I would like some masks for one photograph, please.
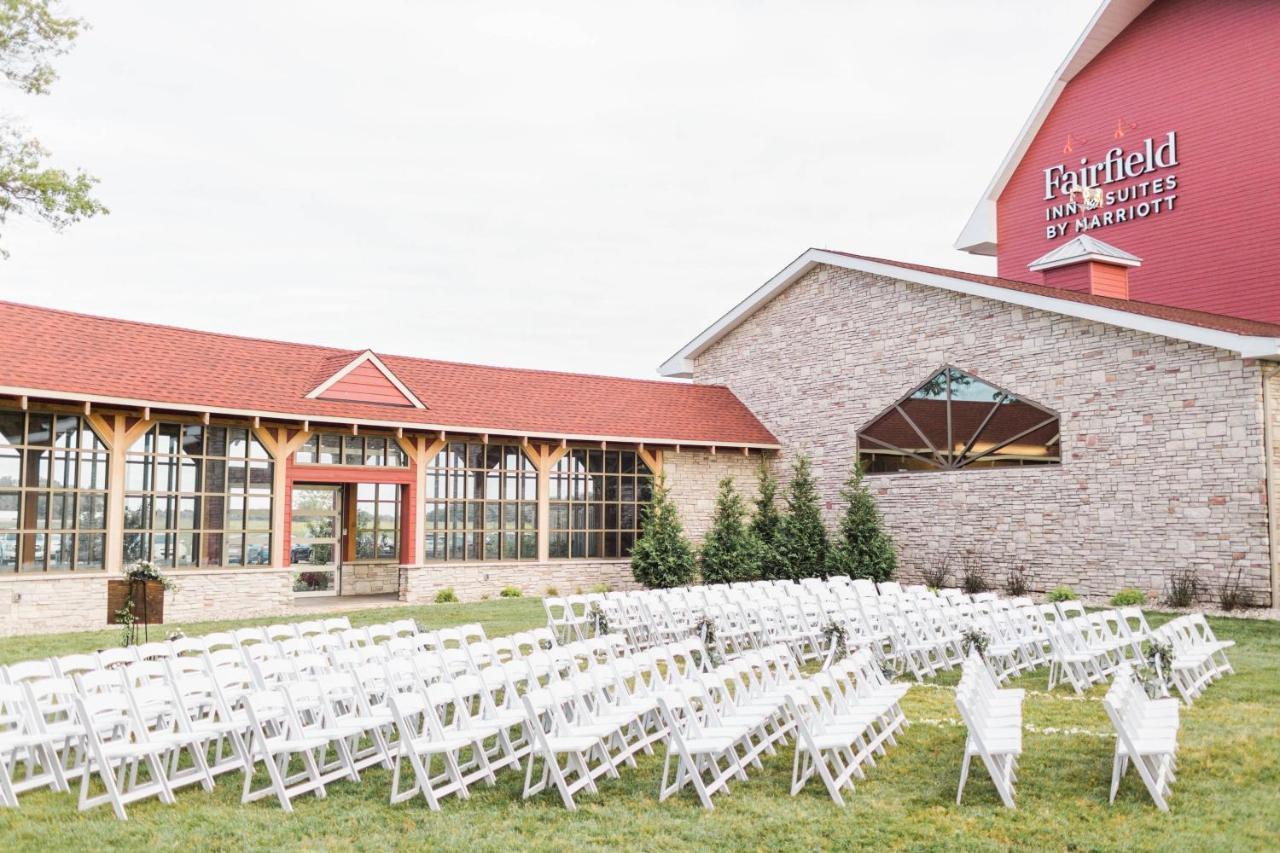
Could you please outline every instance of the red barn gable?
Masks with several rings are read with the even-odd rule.
[[[1142,266],[1129,271],[1129,299],[1273,322],[1280,322],[1280,301],[1275,295],[1273,256],[1280,224],[1280,159],[1274,148],[1280,129],[1280,4],[1267,0],[1110,0],[1104,3],[1050,86],[956,246],[970,252],[996,255],[1000,278],[1041,282],[1027,265],[1056,247],[1086,233],[1142,258]],[[1097,199],[1070,193],[1083,184],[1098,188]]]

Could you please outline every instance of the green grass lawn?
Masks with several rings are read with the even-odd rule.
[[[640,849],[843,849],[864,845],[919,849],[991,849],[1027,846],[1044,849],[1275,849],[1280,838],[1280,623],[1214,619],[1215,632],[1238,643],[1230,657],[1238,673],[1214,685],[1183,717],[1179,772],[1168,815],[1156,810],[1134,772],[1129,772],[1114,808],[1107,805],[1113,743],[1098,687],[1083,701],[1062,690],[1046,697],[1044,670],[1018,680],[1029,691],[1025,709],[1026,731],[1016,812],[1004,809],[980,764],[971,775],[963,806],[954,802],[964,738],[953,703],[954,675],[912,690],[904,704],[912,725],[841,810],[816,781],[794,798],[788,795],[791,753],[786,749],[705,813],[691,794],[660,804],[655,797],[662,759],[649,757],[614,781],[604,780],[598,796],[580,795],[578,813],[565,812],[554,792],[521,802],[522,775],[506,770],[495,789],[473,788],[471,800],[447,799],[442,813],[431,813],[421,801],[388,806],[389,772],[371,768],[359,783],[333,783],[324,801],[306,795],[294,801],[295,814],[285,815],[271,799],[241,807],[238,773],[223,775],[212,793],[183,788],[174,807],[150,800],[128,806],[130,821],[118,823],[107,808],[78,814],[74,796],[39,791],[22,796],[20,810],[0,810],[0,849],[417,849],[450,847],[499,850],[623,848]],[[542,623],[542,609],[536,598],[349,613],[355,625],[408,615],[431,627],[479,620],[491,634],[506,633]],[[0,640],[0,662],[97,648],[118,642],[117,632],[101,632]],[[230,622],[183,626],[189,634],[225,628]]]

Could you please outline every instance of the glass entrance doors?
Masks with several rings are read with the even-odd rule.
[[[294,566],[293,589],[298,596],[339,595],[340,580],[343,486],[294,484],[292,495],[292,510],[290,562]]]

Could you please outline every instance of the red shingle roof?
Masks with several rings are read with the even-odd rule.
[[[777,446],[776,439],[726,387],[484,366],[379,354],[379,358],[428,408],[424,410],[363,403],[308,399],[306,394],[358,355],[358,351],[243,337],[85,315],[0,301],[0,387],[140,401],[162,408],[163,404],[337,420],[348,420],[547,437],[572,436],[705,444]]]
[[[1112,309],[1162,320],[1248,336],[1280,337],[1280,325],[1231,316],[1126,299],[1107,297],[1002,278],[879,258],[834,250],[821,250],[839,255],[916,271],[935,274],[1047,297]]]

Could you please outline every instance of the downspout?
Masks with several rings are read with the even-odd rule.
[[[1264,364],[1262,371],[1262,388],[1264,412],[1263,424],[1264,432],[1264,454],[1266,469],[1266,478],[1269,542],[1269,563],[1271,587],[1271,608],[1280,607],[1280,575],[1277,571],[1277,537],[1280,533],[1280,528],[1275,503],[1277,499],[1277,486],[1273,463],[1273,437],[1272,396],[1270,390],[1270,380],[1280,372],[1280,364]]]

